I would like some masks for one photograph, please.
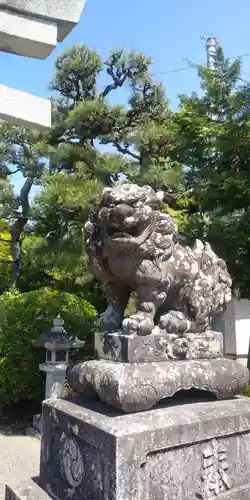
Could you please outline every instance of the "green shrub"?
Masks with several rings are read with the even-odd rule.
[[[250,397],[250,385],[246,385],[243,391],[242,390],[242,395],[248,397]]]
[[[21,400],[43,398],[44,393],[41,374],[39,374],[39,361],[44,360],[44,353],[33,347],[32,340],[36,339],[41,333],[51,328],[52,321],[59,313],[65,322],[65,328],[70,335],[76,335],[83,340],[90,341],[93,337],[96,312],[90,303],[73,294],[60,292],[48,289],[42,289],[22,294],[14,291],[4,293],[0,299],[0,404],[9,404]],[[44,316],[41,320],[41,311]]]

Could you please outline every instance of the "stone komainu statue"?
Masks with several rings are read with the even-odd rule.
[[[151,334],[177,334],[181,336],[186,332],[201,333],[210,329],[212,320],[215,315],[224,311],[231,298],[231,279],[224,261],[213,252],[209,244],[197,240],[193,248],[185,247],[178,243],[178,232],[172,217],[157,210],[163,198],[163,192],[156,193],[150,186],[139,187],[133,184],[126,183],[104,190],[101,202],[96,212],[85,225],[86,244],[90,268],[93,274],[107,285],[107,308],[100,318],[101,331],[112,332],[122,330],[124,334],[130,335],[135,334],[142,336]],[[131,291],[136,293],[136,313],[124,320],[124,313]]]

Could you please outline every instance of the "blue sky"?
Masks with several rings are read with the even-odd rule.
[[[198,88],[198,81],[195,70],[189,69],[185,71],[171,71],[186,66],[185,58],[196,63],[205,63],[206,59],[205,55],[204,44],[199,37],[213,34],[223,46],[225,53],[228,57],[249,53],[243,60],[243,78],[250,80],[250,37],[249,33],[250,13],[250,0],[212,0],[208,1],[194,0],[154,0],[87,0],[81,21],[64,43],[60,44],[48,59],[44,61],[24,58],[0,52],[1,83],[25,91],[42,96],[49,96],[48,84],[52,77],[56,57],[64,48],[73,44],[83,43],[98,50],[105,57],[111,48],[116,47],[141,51],[153,58],[152,70],[158,80],[163,81],[171,105],[175,108],[178,102],[177,95],[181,93],[189,93]]]

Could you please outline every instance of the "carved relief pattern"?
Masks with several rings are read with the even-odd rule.
[[[105,354],[109,354],[111,359],[115,361],[119,361],[119,355],[120,351],[118,343],[113,337],[108,336],[104,336],[103,341],[103,347],[102,345],[103,353]]]
[[[205,499],[209,500],[218,497],[219,494],[227,492],[231,487],[231,480],[228,471],[229,465],[227,461],[226,448],[222,445],[220,445],[215,439],[203,446],[202,455],[203,462],[202,467],[202,473],[201,477],[203,485],[201,493],[196,494],[197,498]]]
[[[62,451],[62,461],[61,465],[62,469],[64,475],[71,487],[75,487],[79,486],[83,478],[84,471],[84,467],[83,458],[80,450],[75,440],[69,438],[65,438],[63,442]]]

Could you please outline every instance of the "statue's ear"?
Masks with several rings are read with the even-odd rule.
[[[151,206],[158,205],[163,202],[164,198],[164,193],[163,191],[159,191],[156,193],[154,193],[146,197],[145,203]]]
[[[158,191],[156,194],[156,196],[160,203],[162,203],[164,200],[164,191]]]
[[[103,189],[103,194],[109,193],[112,192],[112,188],[110,187],[106,187],[104,188]]]

